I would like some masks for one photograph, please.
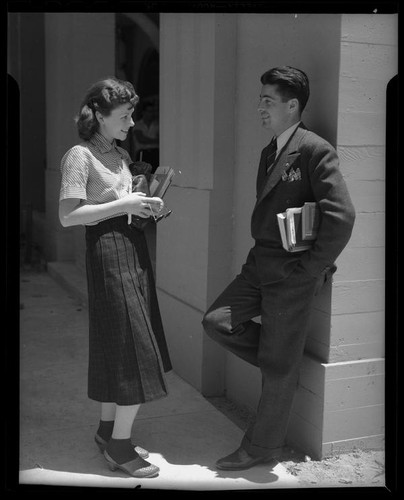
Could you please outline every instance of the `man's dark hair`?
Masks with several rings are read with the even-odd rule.
[[[263,85],[277,85],[279,94],[280,92],[283,102],[295,98],[298,100],[301,113],[304,109],[310,96],[309,81],[307,76],[303,71],[289,66],[283,66],[270,69],[262,75],[260,80]]]

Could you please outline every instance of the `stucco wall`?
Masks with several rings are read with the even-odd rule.
[[[78,267],[84,271],[84,232],[82,227],[63,229],[58,218],[58,202],[60,186],[60,160],[67,150],[79,141],[75,126],[74,119],[86,90],[95,80],[113,74],[115,61],[114,52],[115,43],[114,14],[68,13],[45,13],[45,42],[46,94],[47,98],[46,115],[47,164],[46,179],[46,260],[51,261],[74,260]]]
[[[341,15],[305,14],[275,14],[253,15],[239,14],[238,18],[237,43],[236,139],[235,179],[233,200],[234,212],[233,254],[232,269],[233,275],[238,273],[253,242],[250,236],[250,219],[255,200],[255,181],[261,150],[270,140],[271,134],[262,127],[257,109],[259,96],[261,89],[260,77],[266,70],[279,65],[290,65],[304,70],[310,79],[311,96],[303,115],[303,121],[307,127],[325,138],[335,145],[337,130],[338,92]],[[226,368],[226,385],[229,397],[255,408],[260,392],[261,382],[259,370],[228,353]]]
[[[385,243],[384,239],[385,195],[386,87],[389,81],[397,72],[397,15],[342,15],[337,147],[341,166],[357,212],[356,224],[348,246],[337,261],[338,269],[335,275],[330,305],[324,299],[317,301],[313,316],[313,324],[318,325],[310,333],[307,349],[324,363],[316,363],[308,357],[304,360],[301,379],[290,424],[290,439],[318,456],[348,450],[355,446],[372,448],[384,446],[384,383]]]
[[[378,16],[358,14],[342,16],[340,95],[338,115],[338,151],[342,169],[358,214],[349,246],[338,261],[339,267],[335,276],[335,282],[345,282],[344,295],[346,306],[340,309],[335,327],[339,334],[332,337],[330,361],[384,357],[384,290],[385,268],[385,198],[386,90],[388,82],[398,71],[397,54],[398,44],[397,15],[382,15]],[[348,321],[351,327],[345,328]]]
[[[208,14],[161,14],[160,19],[160,131],[160,163],[174,167],[176,174],[172,186],[166,196],[166,203],[173,211],[172,216],[157,226],[157,283],[162,314],[175,370],[196,387],[207,392],[223,389],[223,354],[203,333],[201,322],[204,311],[230,278],[232,243],[232,199],[234,156],[234,114],[236,53],[235,32],[235,16]]]
[[[288,440],[318,458],[332,452],[344,450],[354,447],[381,447],[384,440],[384,276],[385,111],[387,82],[397,73],[397,17],[365,15],[316,15],[297,15],[239,16],[237,33],[236,150],[234,196],[234,220],[232,274],[237,273],[252,242],[248,236],[256,169],[261,148],[268,140],[264,130],[259,130],[259,119],[255,111],[260,85],[251,77],[254,73],[259,76],[267,68],[281,64],[295,65],[306,71],[311,81],[311,98],[302,119],[307,126],[327,139],[338,149],[342,172],[347,182],[357,213],[357,219],[351,241],[337,261],[338,270],[334,277],[333,287],[326,287],[316,301],[299,384],[289,428]],[[255,408],[260,394],[261,378],[259,370],[226,353],[225,388],[230,398]]]

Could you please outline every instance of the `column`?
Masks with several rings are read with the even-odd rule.
[[[235,16],[220,14],[160,14],[161,94],[160,98],[161,164],[175,168],[176,176],[166,196],[166,203],[173,211],[171,217],[159,224],[157,232],[157,283],[161,308],[175,371],[205,394],[218,394],[223,391],[224,377],[224,353],[203,332],[201,322],[203,314],[215,297],[231,279],[232,202],[234,147],[235,71]]]

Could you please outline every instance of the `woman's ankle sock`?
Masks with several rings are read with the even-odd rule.
[[[108,443],[106,450],[107,452],[116,463],[121,464],[131,461],[135,459],[139,456],[135,450],[130,438],[126,439],[117,439],[111,438]]]
[[[114,420],[110,421],[106,421],[100,420],[99,425],[97,432],[98,435],[104,440],[108,442],[110,439],[112,435],[114,423]]]

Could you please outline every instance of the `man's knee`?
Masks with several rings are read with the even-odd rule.
[[[227,323],[225,316],[220,308],[214,309],[207,312],[204,316],[202,322],[203,327],[205,331],[209,336],[216,339],[221,332],[227,332],[228,328]]]
[[[208,312],[204,314],[204,316],[202,320],[202,324],[204,329],[206,333],[208,333],[214,330],[216,330],[217,324],[217,319],[214,311],[208,311]]]

